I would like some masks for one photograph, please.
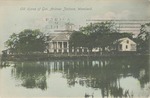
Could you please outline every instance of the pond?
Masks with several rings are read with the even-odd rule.
[[[0,74],[0,96],[2,97],[84,97],[86,95],[93,95],[94,98],[99,97],[129,97],[127,96],[134,97],[148,97],[150,90],[150,67],[148,58],[138,57],[126,57],[122,58],[105,58],[89,59],[87,58],[83,59],[59,60],[37,61],[1,61]]]

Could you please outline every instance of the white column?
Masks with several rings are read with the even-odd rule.
[[[72,48],[72,52],[74,52],[74,48]]]
[[[87,47],[87,52],[89,52],[89,49]]]
[[[50,53],[51,50],[51,46],[50,48],[51,43],[52,42],[50,42],[47,47],[47,48]]]
[[[54,44],[55,43],[51,42],[51,52],[54,52]]]
[[[79,48],[77,48],[77,52],[79,52]]]
[[[62,53],[64,53],[64,42],[62,40]]]
[[[69,52],[69,42],[67,42],[67,52]]]
[[[82,54],[84,52],[84,48],[82,48]]]
[[[150,63],[149,65],[149,81],[150,79]]]
[[[59,49],[58,46],[58,42],[56,42],[56,48],[57,54],[59,52],[58,49]]]

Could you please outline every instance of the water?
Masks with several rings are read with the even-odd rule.
[[[87,94],[94,95],[94,97],[123,97],[127,96],[134,97],[148,97],[150,90],[150,68],[148,58],[143,58],[137,57],[139,58],[113,58],[97,59],[93,59],[71,60],[60,60],[38,61],[26,61],[22,62],[2,61],[0,69],[0,96],[3,97],[40,97],[83,97]]]

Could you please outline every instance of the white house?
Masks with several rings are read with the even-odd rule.
[[[50,40],[47,41],[48,45],[47,48],[48,52],[53,53],[65,53],[69,52],[69,37],[70,37],[69,33],[65,32],[61,33],[58,33],[49,35],[48,38]]]
[[[69,48],[69,41],[71,33],[72,32],[64,32],[64,31],[60,33],[54,33],[49,35],[48,38],[49,40],[47,42],[48,44],[47,49],[49,53],[64,53],[75,52],[75,51],[80,53],[84,52],[88,52],[88,49],[84,47],[79,47],[75,49],[74,48],[70,49]]]
[[[136,45],[136,43],[132,40],[126,37],[124,38],[122,38],[117,41],[117,47],[118,49],[116,50],[121,51],[136,51],[137,50]]]

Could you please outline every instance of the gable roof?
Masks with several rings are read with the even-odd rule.
[[[134,44],[136,44],[134,41],[127,37],[123,37],[125,38],[121,38],[115,41],[114,44],[121,44],[124,40],[128,40]]]
[[[134,41],[127,37],[123,38],[120,38],[118,41],[119,45],[120,44],[125,40],[128,40],[133,43],[136,44]]]
[[[70,36],[68,35],[70,34],[64,33],[60,33],[58,34],[54,37],[53,37],[51,41],[68,41]]]

